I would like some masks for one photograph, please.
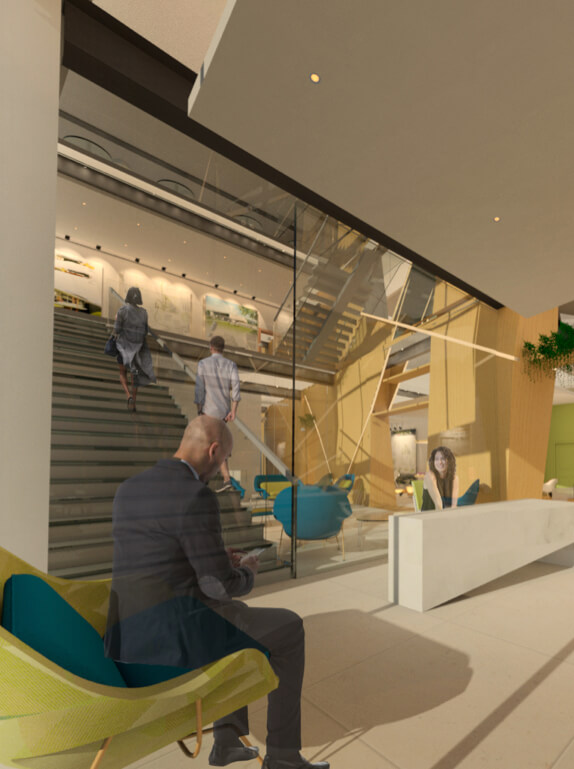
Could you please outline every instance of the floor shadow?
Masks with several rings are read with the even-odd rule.
[[[300,585],[300,581],[304,579],[307,585],[340,575],[345,575],[378,566],[386,566],[388,559],[387,554],[376,553],[368,556],[359,561],[338,563],[331,569],[327,568],[321,571],[314,570],[308,573],[299,574],[297,579],[291,578],[288,564],[276,571],[265,572],[257,575],[254,596],[259,595],[259,589],[267,595],[280,592],[284,590],[291,589]]]
[[[329,717],[305,720],[305,704],[303,710],[305,744],[332,744],[346,736],[361,734],[377,726],[413,717],[437,707],[465,691],[472,677],[469,657],[459,651],[418,635],[371,613],[350,609],[305,617],[307,654],[304,699],[324,711],[328,705]],[[265,734],[255,734],[261,740]]]
[[[539,579],[543,576],[566,570],[571,568],[543,562],[534,562],[502,576],[466,593],[465,596],[476,596],[493,592],[503,588],[521,584]]]

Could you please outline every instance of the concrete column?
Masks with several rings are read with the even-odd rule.
[[[0,290],[0,544],[41,569],[46,568],[48,535],[53,316],[53,264],[56,194],[57,142],[61,22],[61,0],[3,0],[0,6],[0,158],[0,251],[1,267]]]

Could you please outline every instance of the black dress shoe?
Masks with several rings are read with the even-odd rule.
[[[294,760],[289,760],[273,758],[266,755],[262,765],[262,769],[329,769],[330,765],[329,762],[323,761],[313,763],[301,756]]]
[[[236,746],[221,746],[214,742],[208,761],[211,766],[225,766],[234,762],[251,760],[257,758],[259,751],[258,747]]]

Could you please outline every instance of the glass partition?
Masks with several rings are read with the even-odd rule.
[[[111,505],[118,483],[175,451],[186,423],[196,415],[195,384],[198,362],[210,357],[210,339],[224,337],[224,354],[237,365],[242,389],[229,467],[233,488],[218,494],[225,543],[247,549],[268,542],[262,569],[293,577],[386,557],[388,515],[415,511],[421,505],[430,452],[442,445],[455,455],[460,496],[478,479],[479,502],[513,497],[512,465],[522,477],[531,460],[516,427],[507,417],[511,405],[523,399],[517,383],[525,381],[517,356],[521,326],[342,223],[109,95],[110,111],[89,112],[72,98],[74,88],[96,89],[71,75],[62,97],[58,227],[56,246],[55,395],[50,570],[65,576],[96,576],[108,573],[111,561]],[[117,359],[103,355],[104,344],[130,287],[139,287],[152,334],[147,341],[157,384],[138,388],[133,410]],[[114,113],[139,122],[129,141]],[[211,483],[215,492],[226,483],[222,474]]]

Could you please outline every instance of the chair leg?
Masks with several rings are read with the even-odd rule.
[[[248,747],[253,747],[252,743],[249,740],[246,735],[240,735],[240,739],[243,744]],[[258,755],[257,758],[260,764],[263,764],[263,760],[265,760],[260,756],[262,755]]]
[[[344,533],[344,529],[342,525],[341,529],[342,549],[342,559],[344,562],[345,558],[345,546]]]
[[[91,765],[90,769],[97,769],[101,762],[108,747],[112,739],[112,735],[104,740],[101,747],[95,757]]]
[[[196,758],[200,751],[202,743],[203,732],[202,715],[202,703],[201,699],[197,699],[195,705],[196,703],[196,744],[193,752],[190,751],[182,740],[177,741],[180,748],[185,755],[189,758]]]

